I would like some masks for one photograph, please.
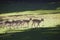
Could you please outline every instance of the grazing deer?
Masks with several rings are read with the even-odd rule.
[[[36,22],[38,27],[39,25],[43,20],[44,22],[44,19],[42,18],[40,19],[42,20],[37,19],[33,19],[32,21],[33,23],[31,24],[35,26],[35,24]]]

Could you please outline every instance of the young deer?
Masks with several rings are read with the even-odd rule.
[[[44,19],[42,18],[40,19],[42,20],[37,19],[33,19],[32,21],[33,23],[31,24],[35,26],[35,24],[36,22],[38,27],[39,25],[43,20],[44,22]]]

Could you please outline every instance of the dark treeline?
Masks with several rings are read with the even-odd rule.
[[[32,3],[37,2],[60,2],[60,0],[0,0],[0,4],[8,3],[11,2],[9,3],[14,2],[34,2]]]
[[[10,1],[17,2],[24,2],[22,1],[27,2],[60,2],[60,0],[0,0],[0,2],[6,2]]]
[[[32,11],[32,10],[40,10],[40,9],[43,9],[43,10],[55,10],[57,8],[60,7],[60,0],[0,0],[0,15],[1,13],[7,13],[7,12],[22,12],[22,11],[27,11],[27,10]],[[13,7],[12,6],[10,7],[8,5],[12,4],[13,5]],[[47,3],[50,3],[50,4],[47,4]],[[16,3],[15,5],[13,4]],[[20,2],[22,2],[20,3]],[[35,5],[35,4],[37,4]],[[26,6],[26,5],[28,5]],[[48,6],[48,5],[50,5]],[[14,6],[16,6],[14,7]],[[51,2],[51,3],[50,2]],[[29,5],[30,4],[30,5]]]

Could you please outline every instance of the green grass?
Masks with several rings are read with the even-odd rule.
[[[60,12],[60,10],[38,10],[34,11],[30,11],[18,12],[8,13],[0,14],[0,16],[4,16],[13,15],[36,15],[47,14],[58,14],[56,13]]]
[[[44,20],[40,25],[40,27],[44,28],[48,27],[47,28],[51,27],[55,27],[56,25],[60,25],[60,14],[47,14],[43,15],[33,15],[31,16],[42,17],[44,18]],[[1,28],[0,29],[0,34],[8,32],[12,33],[15,32],[21,32],[27,29],[31,29],[27,27],[26,28],[22,27],[24,28],[12,29],[3,28],[5,29]],[[25,16],[22,17],[25,19]],[[16,30],[20,30],[21,31],[16,31]],[[8,16],[7,14],[6,16]],[[30,25],[31,26],[31,22]],[[29,15],[28,14],[28,16],[29,16]],[[31,28],[32,28],[33,27],[31,27]],[[12,30],[13,30],[13,31],[12,32]]]
[[[60,40],[58,39],[60,35],[59,34],[60,34],[60,7],[56,7],[56,6],[59,6],[57,5],[58,3],[57,4],[51,4],[51,3],[42,3],[42,4],[39,4],[39,3],[34,3],[32,4],[32,3],[25,3],[23,6],[22,3],[11,3],[11,4],[5,4],[1,6],[1,8],[2,10],[0,10],[1,13],[0,16],[9,16],[9,15],[27,15],[29,16],[31,15],[36,17],[43,17],[44,18],[44,22],[43,22],[40,24],[40,28],[35,28],[34,30],[32,27],[31,28],[28,28],[28,27],[27,28],[18,28],[18,29],[16,28],[16,29],[0,28],[0,40]],[[56,25],[59,25],[59,26],[56,26]],[[25,17],[25,16],[22,16]],[[47,10],[47,9],[49,9]],[[18,5],[17,5],[18,4]],[[7,5],[8,5],[8,6]],[[55,5],[56,5],[56,6]],[[30,26],[31,26],[31,25]]]
[[[25,3],[27,2],[21,3],[23,2],[16,2],[18,3],[12,2],[14,3],[8,3],[10,4],[6,3],[8,4],[2,4],[0,8],[1,9],[0,12],[2,16],[2,14],[9,15],[15,15],[19,14],[17,15],[22,14],[33,14],[31,15],[38,14],[49,14],[57,12],[60,12],[60,8],[59,5],[60,3],[27,3],[29,2]]]
[[[60,32],[57,30],[57,28],[59,28],[60,29],[60,27],[57,27],[57,28],[34,28],[34,29],[32,28],[32,29],[25,30],[23,32],[5,33],[5,34],[1,34],[1,36],[0,36],[0,40],[45,40],[46,39],[46,40],[57,40],[58,39],[59,40],[58,38],[59,38],[60,35],[59,34],[60,34]],[[52,29],[54,29],[52,30]],[[56,29],[56,30],[55,30]]]
[[[0,14],[0,16],[9,16],[9,15],[28,15],[29,16],[29,15],[32,15],[33,16],[33,15],[37,17],[43,17],[45,19],[45,21],[41,23],[41,27],[53,27],[54,26],[55,27],[55,25],[57,25],[60,24],[60,19],[59,19],[60,18],[60,13],[57,12],[60,12],[60,10],[35,10],[36,11],[12,12],[12,13],[5,13],[5,14]],[[5,33],[6,31],[10,29],[2,29],[0,30],[0,33]],[[21,30],[26,30],[23,28],[23,29],[21,29]],[[13,31],[13,32],[17,32],[17,31]],[[29,28],[27,28],[28,30]],[[19,33],[20,31],[18,31]],[[20,30],[20,29],[17,29]],[[54,13],[56,13],[54,14]],[[41,15],[39,16],[39,15]],[[42,26],[42,25],[44,25]],[[43,14],[43,15],[42,15]],[[24,17],[24,16],[23,16]],[[14,29],[13,29],[14,30]]]

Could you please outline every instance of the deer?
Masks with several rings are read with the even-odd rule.
[[[7,29],[7,27],[11,29],[12,22],[8,20],[5,20],[4,25],[6,27]]]
[[[15,20],[17,21],[12,21],[12,23],[18,26],[22,24],[22,20]]]
[[[29,18],[29,20],[25,19],[22,20],[24,26],[25,22],[27,25],[28,26],[29,26],[29,22],[33,19]]]
[[[14,27],[12,26],[16,26],[16,25],[17,22],[13,20],[12,21],[8,20],[7,20],[3,23],[7,26],[9,26],[9,28]],[[14,25],[14,24],[15,24],[15,25]]]
[[[14,24],[15,22],[16,25],[20,25],[21,26],[25,24],[26,23],[29,27],[29,23],[31,19],[31,17],[28,21],[28,19],[18,20],[11,22]]]
[[[43,20],[44,22],[44,19],[42,18],[40,19],[42,20],[37,19],[33,19],[32,22],[32,26],[36,26],[35,25],[36,22],[38,27],[39,25]]]
[[[10,26],[12,25],[12,21],[8,21],[8,20],[4,22],[5,25]]]
[[[0,19],[0,27],[2,27],[4,22],[4,20],[2,19]]]

